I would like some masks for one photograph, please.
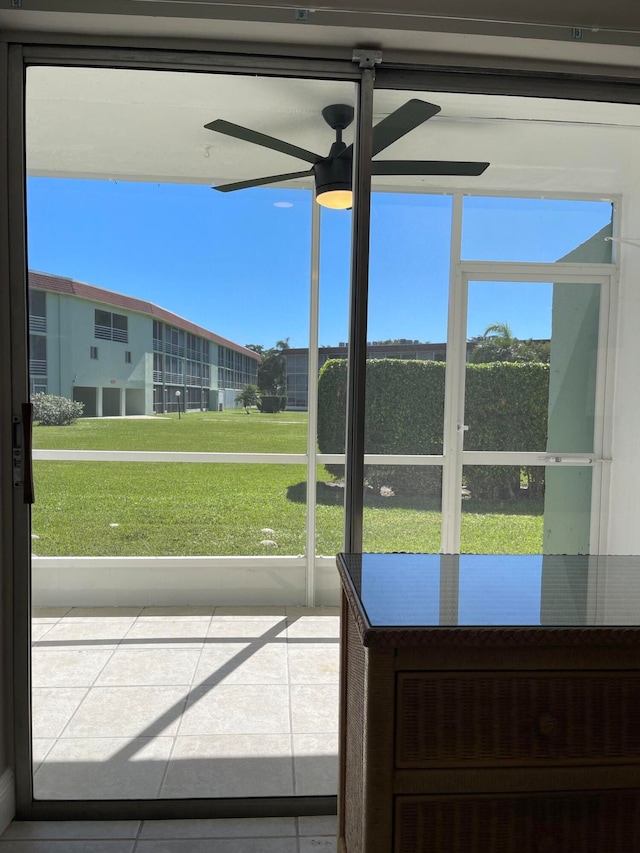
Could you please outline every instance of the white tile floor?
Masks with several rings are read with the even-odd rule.
[[[35,610],[33,624],[33,674],[34,790],[37,799],[85,799],[181,797],[234,797],[335,794],[337,781],[338,677],[338,608],[125,607],[121,608],[59,608]],[[117,850],[129,850],[126,839],[119,839]]]
[[[336,817],[315,817],[217,820],[120,821],[104,822],[95,821],[55,822],[13,822],[0,838],[0,853],[315,853],[319,851],[336,852]]]

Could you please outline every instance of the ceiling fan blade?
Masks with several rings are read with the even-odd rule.
[[[253,179],[212,187],[212,189],[222,192],[228,192],[264,185],[275,183],[282,181],[308,176],[313,174],[313,170],[303,171],[283,174]]]
[[[491,165],[487,162],[449,161],[418,161],[402,160],[400,161],[380,161],[372,163],[372,174],[377,175],[446,175],[479,176]]]
[[[394,142],[439,112],[440,106],[416,99],[411,99],[381,121],[373,128],[372,151],[372,157],[386,148]]]
[[[225,120],[219,119],[203,126],[207,129],[217,132],[292,156],[314,164],[320,160],[321,156],[287,142]]]

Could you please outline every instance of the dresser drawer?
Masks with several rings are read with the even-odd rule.
[[[625,672],[590,673],[502,672],[492,673],[463,672],[455,673],[399,673],[397,677],[397,733],[395,763],[401,769],[509,764],[523,765],[541,762],[584,761],[632,761],[640,757],[640,674]]]
[[[466,853],[604,853],[636,853],[640,848],[640,792],[622,791],[525,795],[398,797],[395,803],[395,836],[394,853],[440,853],[458,851]]]

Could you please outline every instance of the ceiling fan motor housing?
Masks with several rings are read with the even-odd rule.
[[[313,170],[315,176],[316,190],[316,196],[326,192],[337,190],[351,190],[352,182],[352,157],[330,157],[314,163]]]

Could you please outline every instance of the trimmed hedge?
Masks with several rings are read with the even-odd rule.
[[[276,413],[285,409],[287,401],[287,395],[260,395],[257,404],[257,408],[264,413]]]
[[[367,360],[367,377],[365,451],[369,453],[441,454],[444,417],[444,386],[445,366],[443,362],[388,359]],[[536,363],[496,363],[468,364],[466,370],[466,418],[469,429],[465,434],[465,450],[534,451],[546,448],[549,365]],[[318,441],[320,452],[344,452],[347,367],[346,360],[329,360],[322,366],[319,378]],[[441,467],[427,468],[419,466],[365,466],[365,478],[376,490],[384,485],[406,494],[441,494]],[[467,466],[464,471],[464,482],[472,496],[496,499],[521,495],[521,468],[513,466]],[[540,496],[543,486],[540,469],[524,469],[531,497]],[[331,473],[338,476],[342,474],[342,466],[327,466]]]

